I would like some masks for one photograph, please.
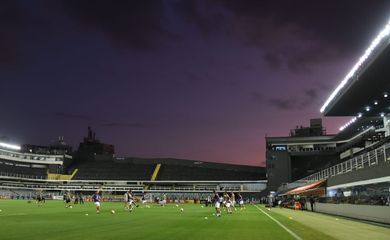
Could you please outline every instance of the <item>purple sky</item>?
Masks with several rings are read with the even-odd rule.
[[[68,1],[11,1],[0,1],[0,101],[1,113],[0,136],[6,136],[14,143],[49,144],[62,134],[68,143],[76,146],[86,134],[87,126],[92,126],[101,141],[114,144],[118,156],[171,157],[262,166],[265,160],[264,136],[284,136],[297,125],[308,125],[310,118],[320,117],[319,108],[390,17],[390,1],[384,1],[246,1],[99,1],[72,0]],[[339,126],[346,122],[345,118],[324,119],[328,133],[336,133]]]

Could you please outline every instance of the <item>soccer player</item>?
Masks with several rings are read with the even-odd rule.
[[[228,215],[229,214],[232,214],[231,205],[231,200],[229,195],[226,191],[224,194],[224,203],[227,210]]]
[[[126,210],[130,209],[128,207],[127,201],[128,203],[128,192],[125,192],[123,198],[125,211]]]
[[[79,200],[78,195],[76,192],[74,196],[74,200],[73,204],[75,205],[79,203]]]
[[[236,212],[237,209],[235,207],[236,200],[235,199],[235,193],[233,192],[231,192],[231,205],[234,209]]]
[[[134,197],[131,190],[129,190],[126,194],[126,209],[130,211],[128,212],[132,212],[135,204],[134,201]]]
[[[84,204],[83,194],[81,193],[79,193],[79,200],[80,204]]]
[[[93,193],[92,199],[96,207],[96,211],[98,215],[100,212],[100,206],[101,196],[99,190],[94,194]]]
[[[238,199],[240,207],[240,210],[245,209],[243,197],[242,197],[241,193],[238,193]]]
[[[38,207],[42,207],[42,205],[45,201],[45,197],[44,199],[42,190],[39,190],[37,194],[37,203]]]
[[[220,198],[217,192],[214,189],[213,193],[214,195],[213,199],[216,212],[216,216],[219,217],[221,216],[220,203]]]
[[[165,206],[167,202],[167,197],[165,193],[162,195],[162,201],[161,199],[160,204],[162,207],[166,207]]]
[[[225,204],[223,194],[219,195],[219,200],[220,204],[222,207],[224,211],[226,211],[225,206]]]
[[[143,205],[144,204],[147,202],[145,195],[142,195],[141,201]]]
[[[71,196],[70,191],[68,191],[64,194],[64,198],[65,208],[67,208],[71,207]]]
[[[206,203],[206,207],[209,207],[207,206],[211,205],[211,197],[209,194],[207,197]]]

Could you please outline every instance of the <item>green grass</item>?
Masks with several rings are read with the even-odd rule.
[[[222,239],[226,240],[267,239],[296,239],[253,205],[242,211],[239,210],[230,215],[225,214],[220,218],[213,216],[214,209],[192,204],[179,205],[178,209],[175,205],[169,205],[164,208],[153,204],[150,208],[137,208],[131,213],[125,211],[122,203],[102,203],[102,214],[96,214],[93,204],[77,205],[70,209],[65,209],[61,201],[48,201],[43,207],[39,207],[34,203],[29,204],[25,201],[19,200],[0,200],[0,239],[27,239],[31,240],[38,239],[108,239],[140,239],[144,240],[153,239],[184,239],[195,240]],[[273,209],[269,211],[262,207],[265,211],[296,234],[302,239],[348,239],[343,235],[338,235],[331,232],[334,226],[335,231],[343,231],[343,227],[349,230],[356,228],[357,235],[351,235],[349,239],[390,239],[390,229],[343,219],[338,222],[328,220],[335,217],[305,212],[297,212],[286,209]],[[115,215],[110,213],[111,209],[116,211]],[[325,223],[328,228],[318,226]],[[179,211],[182,206],[184,211]],[[388,238],[380,238],[384,236]]]

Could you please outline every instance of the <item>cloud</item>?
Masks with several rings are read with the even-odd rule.
[[[280,0],[268,1],[249,1],[221,0],[215,2],[224,6],[226,10],[233,14],[235,19],[241,20],[248,25],[246,28],[249,38],[251,36],[265,37],[267,33],[261,32],[265,19],[270,19],[270,26],[276,30],[280,28],[295,28],[295,34],[303,34],[307,37],[313,39],[322,39],[327,43],[336,47],[340,50],[346,50],[357,51],[362,45],[360,37],[375,29],[380,30],[379,22],[385,24],[388,20],[388,12],[390,8],[390,2],[386,0],[377,0],[374,5],[370,0],[359,1],[347,0],[338,1],[336,5],[325,1],[321,2],[307,0],[287,1]],[[363,39],[369,39],[373,37],[370,34]]]
[[[66,118],[71,119],[72,119],[84,120],[89,121],[94,119],[90,116],[79,114],[64,112],[51,112],[50,115],[58,117]]]
[[[289,97],[291,98],[273,98],[268,100],[268,103],[272,106],[280,110],[288,110],[301,109],[302,106],[301,105],[297,99],[293,97]]]
[[[318,94],[318,89],[314,88],[308,88],[310,89],[306,89],[305,88],[304,93],[309,100],[315,100],[313,99],[317,98]]]
[[[37,49],[43,46],[41,44],[48,40],[56,30],[58,32],[62,30],[57,18],[61,5],[59,1],[48,1],[42,0],[33,2],[24,0],[5,1],[0,1],[0,67],[15,68],[20,68],[36,60],[37,56],[42,52],[42,49],[38,50]],[[34,54],[34,50],[40,53],[38,54]]]
[[[258,92],[253,92],[250,94],[252,98],[256,101],[258,101],[262,102],[264,99],[264,97],[262,93]]]
[[[2,36],[0,39],[0,50],[1,54],[0,55],[0,65],[7,66],[11,66],[16,64],[20,62],[21,60],[19,57],[19,51],[16,44],[16,40],[11,40],[10,38],[4,37],[3,36],[5,35],[1,34]]]
[[[238,82],[234,80],[227,79],[220,76],[220,75],[208,70],[206,70],[201,72],[189,71],[185,71],[184,74],[184,81],[180,81],[180,84],[187,84],[187,86],[202,85],[212,85],[219,86],[232,87],[236,87],[238,86]]]
[[[293,96],[278,98],[272,98],[268,99],[268,103],[273,107],[280,110],[302,110],[315,103],[318,99],[319,91],[322,89],[314,88],[308,88],[303,90],[303,94],[297,96]]]
[[[227,12],[222,8],[220,4],[215,1],[208,1],[188,0],[183,1],[177,1],[172,3],[172,9],[176,15],[183,19],[187,23],[191,24],[197,28],[203,35],[207,37],[215,35],[221,32],[227,34],[229,33],[230,24],[227,20]]]
[[[91,116],[87,115],[65,112],[52,112],[48,114],[55,117],[59,117],[65,119],[71,119],[92,122],[96,124],[104,127],[121,128],[143,128],[147,127],[147,125],[142,123],[132,122],[121,122],[109,121],[105,119],[95,118]]]
[[[257,70],[257,69],[256,65],[255,65],[251,63],[244,63],[242,64],[237,66],[238,68],[239,69],[252,72]]]
[[[0,1],[0,54],[0,67],[20,67],[30,63],[41,56],[33,51],[44,52],[48,49],[42,49],[42,43],[49,40],[51,44],[58,44],[58,49],[66,46],[69,42],[61,42],[63,38],[57,38],[64,34],[68,38],[72,38],[81,32],[87,35],[91,32],[98,32],[105,36],[113,46],[123,49],[130,49],[136,51],[151,51],[161,48],[167,40],[175,40],[177,36],[171,31],[170,24],[166,17],[166,2],[157,0],[133,1],[118,0],[114,1],[97,0],[93,1],[81,0],[61,0],[55,1],[43,0],[33,3],[29,1],[19,0],[15,1]]]
[[[106,123],[102,124],[102,126],[107,127],[118,127],[123,128],[121,127],[130,128],[143,128],[148,127],[144,124],[140,123],[131,123],[115,122],[108,122],[110,123]]]
[[[379,31],[382,23],[386,23],[390,6],[390,1],[378,0],[373,4],[369,0],[357,1],[347,0],[339,1],[336,5],[332,3],[300,0],[294,1],[256,1],[214,0],[204,1],[196,0],[174,1],[150,0],[136,1],[118,0],[114,1],[100,0],[91,1],[85,0],[70,0],[48,1],[43,0],[35,4],[24,1],[0,1],[0,53],[0,64],[10,66],[22,64],[27,53],[23,51],[22,43],[31,42],[31,37],[43,39],[51,31],[58,31],[59,25],[64,24],[65,19],[72,19],[75,28],[82,32],[95,31],[103,33],[117,47],[141,51],[151,51],[162,48],[170,41],[191,37],[194,30],[200,32],[205,38],[220,37],[237,41],[245,47],[263,49],[264,53],[263,61],[273,68],[285,67],[297,74],[310,72],[311,65],[331,60],[341,55],[362,52],[369,42]],[[54,19],[58,14],[67,16]]]
[[[88,27],[102,32],[111,39],[116,46],[130,48],[134,50],[147,51],[158,49],[163,44],[163,40],[172,36],[167,27],[167,19],[165,15],[165,10],[164,1],[154,1],[150,0],[136,1],[118,0],[114,1],[98,0],[91,1],[85,0],[64,0],[65,11],[73,19],[80,24],[82,29]]]
[[[20,47],[20,33],[26,30],[28,25],[30,25],[31,15],[20,6],[17,1],[0,1],[0,62],[0,66],[5,66],[9,67],[17,64],[21,64],[23,60],[21,56]]]
[[[283,62],[281,58],[277,54],[267,53],[263,56],[264,61],[272,68],[274,69],[278,69],[282,66]]]
[[[364,39],[370,40],[380,29],[379,23],[385,24],[388,20],[388,12],[390,8],[390,1],[380,0],[374,4],[370,1],[357,1],[347,0],[339,1],[337,5],[326,2],[320,2],[306,0],[286,1],[277,0],[273,1],[247,1],[225,0],[203,1],[189,0],[187,1],[177,1],[173,8],[183,20],[200,30],[204,37],[220,35],[239,41],[244,47],[255,48],[266,50],[263,59],[267,65],[275,69],[285,67],[294,73],[310,73],[312,65],[330,61],[339,57],[363,51],[368,42]]]

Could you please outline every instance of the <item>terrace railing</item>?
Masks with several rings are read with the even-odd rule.
[[[365,153],[359,155],[343,162],[322,170],[299,180],[299,182],[312,182],[327,179],[334,176],[340,175],[361,169],[370,167],[378,165],[381,162],[386,162],[390,163],[390,142],[375,149]]]

